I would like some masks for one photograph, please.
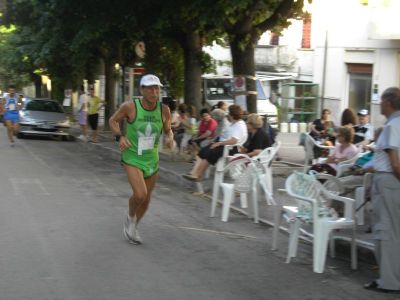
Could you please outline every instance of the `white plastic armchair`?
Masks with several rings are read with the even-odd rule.
[[[214,176],[213,188],[211,206],[211,211],[210,216],[213,217],[215,216],[215,212],[219,196],[220,189],[220,185],[223,181],[224,179],[224,175],[225,171],[224,168],[226,164],[229,160],[230,159],[229,154],[230,150],[241,146],[238,144],[234,144],[236,145],[225,145],[224,147],[223,156],[218,160],[216,164],[216,168]]]
[[[267,190],[273,196],[273,191],[272,168],[272,164],[273,160],[277,155],[281,145],[279,140],[270,147],[265,149],[260,153],[256,156],[252,158],[256,165],[257,166],[262,168],[262,172],[259,176],[259,184],[267,195]],[[268,202],[274,199],[267,197],[267,203],[270,204],[276,204]]]
[[[317,273],[323,273],[325,264],[328,242],[331,236],[331,246],[334,246],[334,240],[330,233],[335,229],[343,229],[348,228],[352,230],[351,251],[351,264],[353,269],[357,269],[357,262],[355,236],[355,220],[354,216],[355,210],[355,200],[339,196],[326,190],[314,176],[298,172],[293,172],[287,179],[285,183],[285,189],[288,195],[298,200],[298,207],[287,207],[283,206],[284,213],[288,213],[290,222],[289,237],[289,245],[286,263],[290,263],[291,258],[296,257],[300,229],[301,223],[308,223],[312,224],[313,246],[313,271]],[[337,200],[344,203],[344,217],[340,218],[330,215],[330,211],[325,202],[330,200]],[[273,245],[277,244],[277,236],[274,236]],[[279,226],[279,222],[276,222],[275,226]]]
[[[271,146],[261,151],[258,155],[251,158],[245,154],[237,154],[233,157],[246,157],[252,160],[257,168],[257,180],[254,182],[260,185],[267,197],[267,204],[271,205],[272,204],[277,204],[270,201],[275,201],[272,199],[273,191],[272,168],[272,162],[277,155],[282,142],[278,141]]]
[[[255,166],[252,160],[246,157],[236,157],[231,160],[224,168],[224,173],[229,173],[231,181],[227,182],[221,182],[220,185],[223,191],[223,199],[222,216],[221,220],[227,223],[229,216],[230,208],[235,199],[235,193],[240,193],[240,196],[250,194],[252,201],[251,200],[254,216],[254,222],[258,224],[258,203],[257,190],[254,183],[256,179],[256,173]]]
[[[304,136],[305,136],[304,141],[305,158],[304,163],[304,172],[306,172],[310,166],[310,162],[311,160],[311,165],[317,163],[317,159],[314,155],[314,147],[317,147],[321,149],[327,149],[331,152],[334,148],[334,146],[326,146],[322,145],[313,138],[309,133],[305,133]]]

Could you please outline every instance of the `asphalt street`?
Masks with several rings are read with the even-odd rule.
[[[282,244],[278,251],[271,251],[271,228],[260,224],[255,224],[244,216],[234,215],[229,223],[223,223],[217,218],[209,218],[209,200],[192,196],[188,191],[161,178],[155,189],[150,209],[139,228],[144,244],[139,246],[131,245],[124,240],[122,233],[123,216],[127,206],[130,189],[119,161],[111,157],[107,152],[86,147],[82,143],[30,138],[18,140],[14,149],[8,145],[5,129],[0,128],[0,300],[47,299],[177,299],[400,299],[400,297],[383,295],[361,289],[362,285],[376,275],[372,265],[361,263],[358,271],[351,271],[347,258],[328,259],[326,271],[323,275],[312,273],[311,244],[301,244],[298,258],[292,264],[285,264],[286,245]],[[282,243],[287,240],[287,236],[281,234]]]

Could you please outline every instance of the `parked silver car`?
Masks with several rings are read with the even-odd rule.
[[[59,137],[65,140],[69,140],[70,136],[70,122],[68,117],[64,111],[63,107],[56,101],[48,99],[26,99],[22,108],[19,113],[20,115],[20,119],[19,123],[20,127],[17,137],[21,138],[27,135],[31,135]]]

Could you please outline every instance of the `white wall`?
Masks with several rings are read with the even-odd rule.
[[[362,6],[358,0],[314,0],[311,9],[313,15],[312,22],[312,46],[315,50],[313,80],[322,86],[325,39],[327,33],[328,43],[327,60],[326,64],[325,97],[329,99],[325,101],[326,106],[332,110],[334,120],[339,123],[341,111],[348,106],[348,84],[349,78],[346,63],[364,63],[373,65],[372,85],[378,84],[380,95],[384,89],[390,86],[399,86],[399,60],[400,40],[369,39],[369,26],[371,6]],[[377,126],[383,124],[384,118],[380,115],[379,102],[375,102],[371,107],[371,121]]]
[[[362,5],[359,0],[313,0],[312,4],[307,6],[312,15],[311,42],[311,49],[307,52],[301,49],[302,27],[302,22],[294,19],[291,26],[283,31],[280,39],[280,45],[286,45],[290,49],[298,49],[298,55],[296,65],[299,72],[299,79],[306,80],[322,85],[325,54],[324,52],[326,37],[328,38],[328,43],[324,92],[325,100],[325,107],[331,108],[334,121],[339,124],[341,112],[348,106],[348,87],[349,77],[346,63],[358,63],[373,64],[372,85],[377,84],[379,96],[385,88],[392,86],[400,86],[400,40],[392,39],[370,39],[369,23],[374,17],[374,11],[376,2],[382,4],[384,0],[370,0],[368,5]],[[371,105],[371,121],[377,126],[383,124],[384,118],[380,115],[379,100]],[[221,60],[231,60],[229,49],[216,46],[211,49],[213,58]],[[260,39],[260,45],[268,45],[270,40],[270,33],[266,32]],[[220,74],[227,72],[226,67],[218,69]],[[398,20],[391,19],[394,23]]]

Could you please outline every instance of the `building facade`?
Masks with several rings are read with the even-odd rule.
[[[371,122],[376,126],[380,126],[385,122],[384,118],[380,113],[380,94],[389,86],[400,86],[400,30],[395,21],[400,14],[400,1],[396,0],[313,0],[312,4],[307,3],[305,9],[308,13],[303,20],[293,20],[291,26],[283,31],[279,36],[267,31],[261,38],[255,53],[255,59],[257,71],[292,74],[295,83],[317,84],[319,88],[319,104],[317,109],[328,108],[332,111],[332,116],[335,123],[339,125],[342,110],[349,107],[356,111],[363,109],[369,109],[371,116]],[[216,46],[205,50],[220,62],[230,61],[229,49]],[[222,64],[217,71],[221,74],[227,74],[231,73],[229,64]]]

